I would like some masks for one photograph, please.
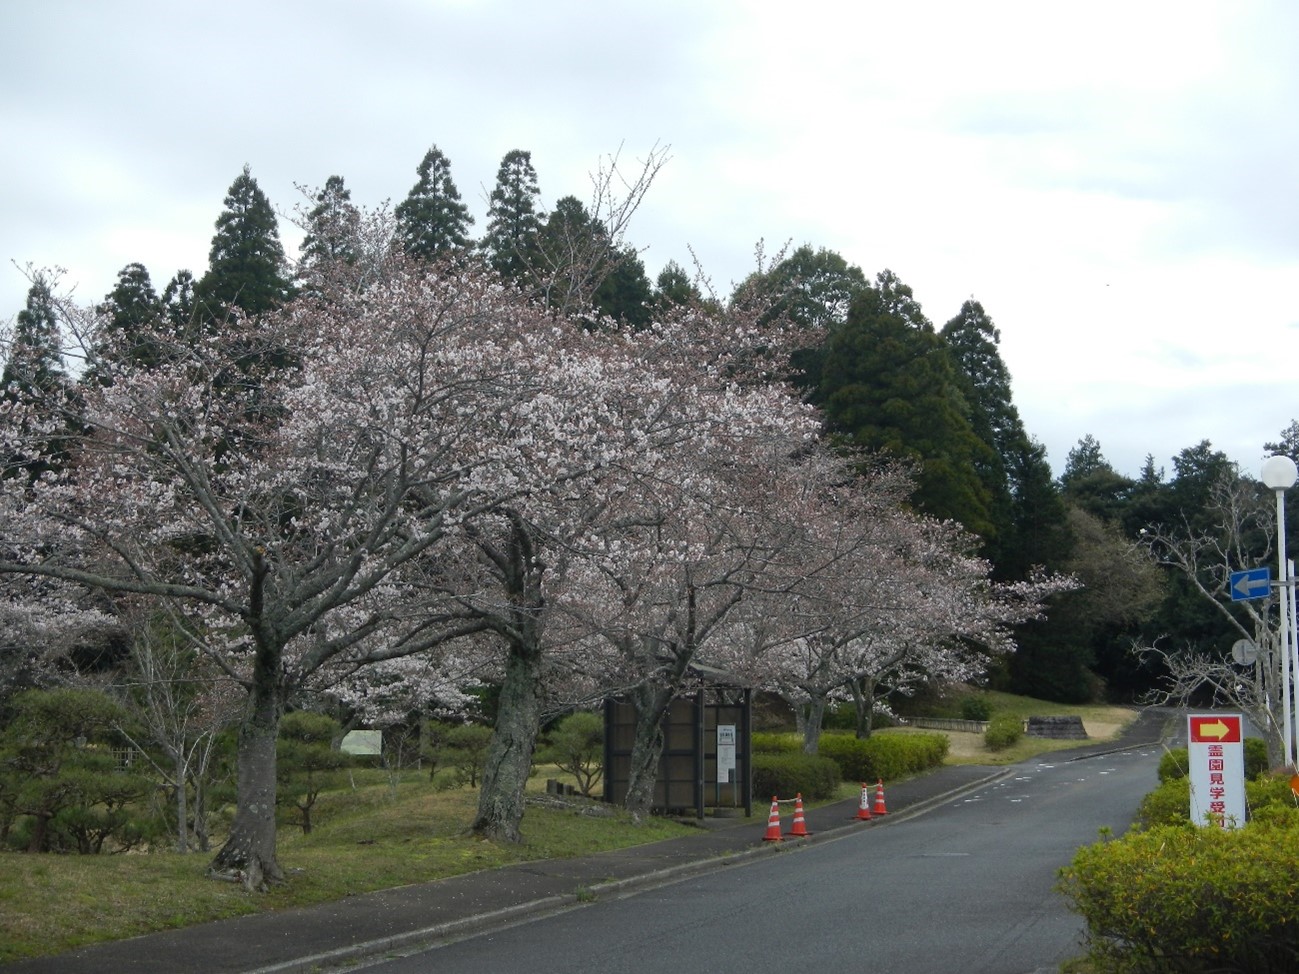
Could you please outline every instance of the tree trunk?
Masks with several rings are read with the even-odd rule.
[[[540,674],[542,651],[536,643],[511,640],[493,735],[485,762],[477,812],[469,830],[480,837],[515,843],[521,840],[520,824],[524,813],[524,796],[540,726],[541,708],[541,687]]]
[[[48,826],[52,816],[47,813],[38,813],[33,816],[33,825],[27,850],[28,853],[42,853],[48,851]]]
[[[229,836],[209,867],[209,876],[240,881],[249,890],[265,889],[268,885],[283,882],[284,876],[276,857],[276,743],[283,707],[277,674],[278,668],[265,666],[260,651],[256,674],[250,693],[248,707],[239,730],[237,748],[237,809]]]
[[[176,807],[178,830],[177,852],[186,855],[189,851],[189,815],[187,798],[188,780],[188,770],[185,768],[182,755],[175,755],[175,764],[174,779],[177,783]]]
[[[623,804],[638,824],[651,814],[664,741],[662,724],[671,704],[675,692],[670,688],[641,685],[632,692],[632,701],[637,716],[634,739],[630,759],[628,790]]]
[[[804,714],[802,734],[803,738],[803,754],[814,755],[819,752],[819,741],[822,731],[827,702],[825,694],[811,696],[806,704],[800,709]]]
[[[854,680],[851,685],[856,713],[856,736],[860,739],[867,739],[872,735],[873,725],[874,692],[877,682],[869,677],[864,677],[859,680]]]

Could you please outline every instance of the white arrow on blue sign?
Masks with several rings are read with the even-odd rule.
[[[1232,602],[1262,598],[1270,592],[1270,570],[1267,566],[1253,569],[1230,573],[1230,589]]]

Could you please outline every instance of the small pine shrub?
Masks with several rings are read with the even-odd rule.
[[[800,794],[808,800],[821,800],[835,797],[841,779],[838,767],[834,761],[826,757],[796,753],[792,754],[754,754],[753,759],[753,794],[757,799],[770,795],[790,798]]]
[[[1011,714],[998,714],[990,718],[989,723],[984,735],[984,744],[989,750],[996,751],[1004,750],[1016,744],[1023,737],[1023,724],[1021,719]]]

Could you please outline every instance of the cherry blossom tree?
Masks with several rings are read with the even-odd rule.
[[[665,556],[679,564],[692,542],[664,528],[662,505],[674,505],[678,519],[709,479],[710,457],[734,457],[736,444],[780,430],[798,442],[815,432],[813,415],[785,392],[767,384],[740,384],[741,366],[760,338],[751,321],[685,314],[634,333],[611,323],[560,318],[547,329],[534,354],[560,357],[553,389],[530,398],[525,422],[539,437],[519,478],[530,477],[531,488],[464,526],[462,536],[471,543],[449,578],[460,585],[447,591],[466,612],[483,619],[502,653],[494,662],[501,688],[496,726],[473,829],[481,835],[517,839],[526,782],[542,714],[579,703],[584,694],[607,686],[606,668],[625,674],[626,668],[593,651],[592,632],[609,632],[604,622],[612,614],[628,615],[625,592],[594,584],[611,573],[643,574]],[[514,352],[516,359],[529,357],[526,340]],[[636,582],[642,592],[655,591],[652,581]],[[660,637],[661,619],[650,625]]]
[[[447,599],[435,572],[439,547],[467,537],[468,526],[565,464],[566,449],[542,431],[535,404],[560,386],[547,362],[564,363],[559,348],[541,357],[547,325],[517,294],[472,271],[417,272],[394,254],[385,273],[358,290],[352,268],[337,283],[254,321],[235,313],[223,328],[186,346],[172,345],[156,366],[133,369],[122,355],[108,385],[86,391],[86,434],[63,472],[45,474],[25,489],[18,477],[3,482],[0,573],[45,577],[183,604],[177,618],[194,619],[192,635],[249,694],[238,741],[239,804],[229,837],[212,868],[255,887],[283,879],[274,851],[275,732],[287,702],[319,672],[426,652],[488,624]],[[5,434],[20,437],[30,425],[11,424]],[[247,362],[273,363],[250,377]]]
[[[908,692],[918,684],[933,680],[964,680],[981,676],[992,656],[1013,650],[1013,625],[1040,616],[1046,598],[1075,584],[1064,577],[1041,577],[1024,583],[998,584],[990,581],[991,565],[972,554],[976,540],[953,522],[941,522],[915,514],[904,505],[911,489],[907,470],[895,464],[857,464],[858,477],[833,476],[833,466],[808,477],[806,490],[789,496],[788,507],[806,530],[789,551],[789,584],[781,589],[780,623],[762,629],[763,643],[755,647],[773,670],[768,684],[795,706],[804,735],[804,750],[816,752],[824,713],[831,700],[855,699],[859,708],[859,733],[869,733],[869,715],[885,693]]]

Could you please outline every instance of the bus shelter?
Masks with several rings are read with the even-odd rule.
[[[653,803],[655,812],[677,815],[693,813],[697,818],[742,810],[745,816],[752,815],[751,718],[752,691],[745,687],[708,683],[701,683],[694,692],[674,698],[662,725],[663,748]],[[604,801],[622,805],[629,789],[631,756],[637,718],[634,706],[625,699],[610,699],[605,705]]]

